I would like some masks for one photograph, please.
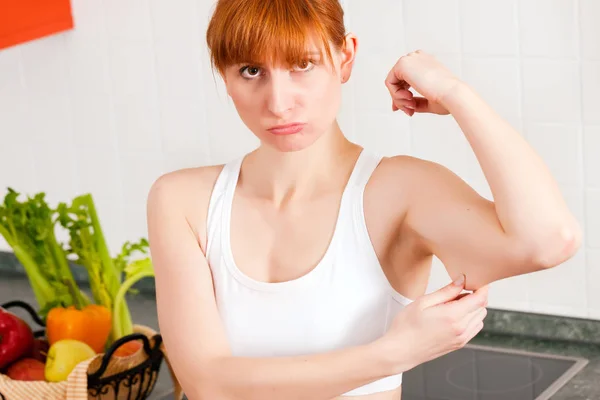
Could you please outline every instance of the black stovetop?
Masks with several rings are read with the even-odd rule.
[[[586,365],[587,360],[576,358],[533,353],[471,345],[463,348],[416,367],[403,375],[403,393],[402,400],[547,400],[574,375]]]

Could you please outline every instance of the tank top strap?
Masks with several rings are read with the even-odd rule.
[[[365,188],[373,173],[379,164],[382,158],[383,157],[364,148],[358,160],[351,178],[350,186],[356,191],[357,189],[359,196],[363,194]]]
[[[364,238],[362,230],[364,215],[363,197],[365,188],[369,180],[382,158],[366,149],[363,149],[358,158],[343,195],[339,213],[339,223],[341,227],[339,235],[343,236],[342,242],[349,240],[355,243],[364,243]]]
[[[226,208],[230,208],[238,183],[240,175],[241,169],[242,164],[245,156],[234,159],[224,167],[226,169],[224,179],[223,186],[225,205]]]
[[[207,231],[207,257],[211,251],[214,242],[219,240],[221,236],[220,230],[223,229],[222,225],[224,213],[228,212],[228,199],[232,197],[236,187],[243,157],[238,157],[224,165],[217,178],[213,187],[209,202],[206,225]]]

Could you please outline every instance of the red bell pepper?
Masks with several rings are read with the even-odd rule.
[[[34,337],[31,327],[23,320],[14,314],[0,307],[0,369],[4,368],[24,355],[29,353],[32,349],[34,342]]]

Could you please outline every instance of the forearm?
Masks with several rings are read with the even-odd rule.
[[[561,261],[580,241],[579,227],[569,210],[553,177],[541,158],[518,132],[489,107],[471,88],[464,84],[460,84],[447,96],[443,99],[443,104],[460,126],[472,148],[479,162],[491,189],[494,199],[498,218],[506,234],[516,238],[547,257]]]
[[[384,359],[374,344],[308,356],[264,358],[226,357],[215,360],[208,365],[204,380],[208,385],[201,388],[208,397],[232,400],[266,400],[295,399],[328,400],[361,386],[398,372],[402,367],[393,361]]]

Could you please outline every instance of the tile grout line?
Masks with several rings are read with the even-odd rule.
[[[520,130],[522,137],[528,142],[527,138],[526,119],[524,100],[524,91],[525,84],[524,77],[524,70],[525,66],[523,54],[522,41],[522,31],[521,14],[519,8],[519,0],[512,1],[513,9],[513,17],[516,24],[516,32],[517,36],[516,39],[518,63],[518,85],[519,93],[517,97],[519,102]],[[527,283],[526,303],[529,310],[532,306],[531,295],[531,290],[532,282],[531,278],[528,274],[525,278]]]
[[[577,39],[579,66],[578,65],[579,79],[579,96],[580,106],[579,115],[580,121],[578,142],[579,146],[579,157],[578,168],[581,174],[582,196],[582,209],[584,217],[581,228],[583,237],[580,249],[583,253],[582,257],[584,262],[586,281],[584,286],[585,294],[585,299],[586,315],[590,317],[590,301],[589,282],[591,282],[590,275],[589,258],[587,252],[587,236],[585,233],[587,230],[587,222],[586,218],[588,214],[587,187],[587,178],[585,148],[585,131],[584,92],[583,78],[584,68],[583,45],[582,16],[582,0],[575,1],[575,17],[577,21]]]

